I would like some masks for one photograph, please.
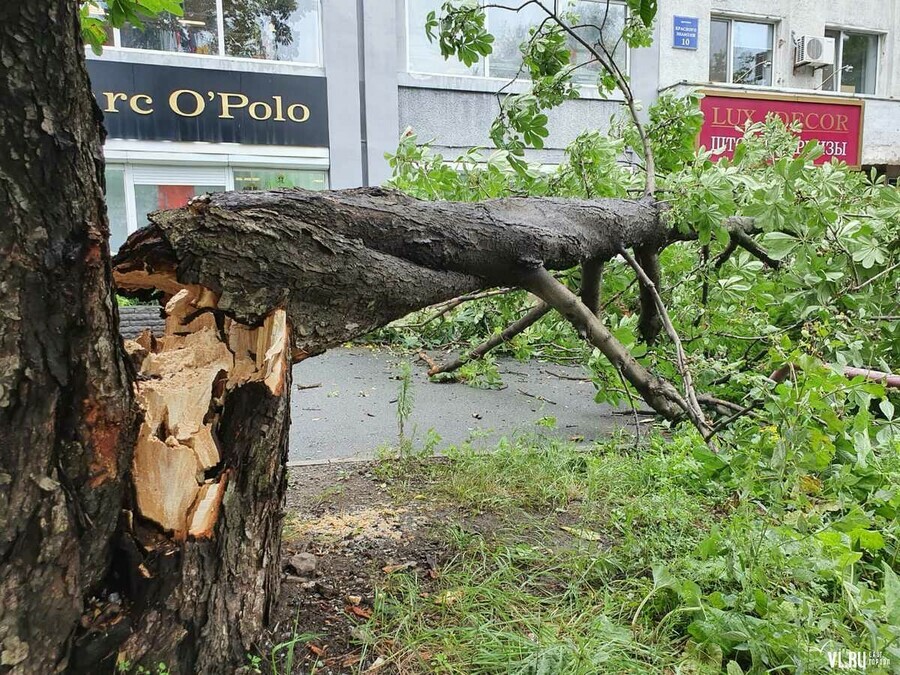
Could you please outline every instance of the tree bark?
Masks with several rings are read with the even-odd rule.
[[[393,191],[373,188],[330,192],[294,190],[216,194],[198,199],[186,208],[151,214],[152,226],[130,237],[115,259],[119,286],[132,291],[149,287],[146,270],[174,274],[181,283],[202,285],[221,295],[217,309],[251,324],[276,307],[285,307],[294,328],[294,347],[298,354],[313,354],[379,327],[414,310],[479,289],[500,285],[521,285],[521,279],[537,268],[566,269],[587,260],[604,261],[616,256],[620,246],[663,245],[669,233],[652,202],[611,199],[591,201],[521,198],[469,203],[424,202]]]
[[[0,185],[0,415],[0,672],[53,673],[67,665],[70,638],[83,608],[83,598],[102,580],[109,561],[111,539],[118,517],[135,434],[133,400],[126,364],[116,330],[118,319],[109,267],[108,227],[102,193],[103,171],[100,129],[84,63],[76,3],[66,0],[3,3],[0,13]]]

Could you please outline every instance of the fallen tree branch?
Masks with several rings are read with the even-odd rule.
[[[493,335],[464,355],[458,357],[442,366],[432,366],[428,373],[430,376],[454,371],[466,363],[482,358],[489,352],[500,345],[507,342],[533,325],[547,314],[549,307],[539,305],[518,320],[508,326],[499,333]],[[603,261],[594,259],[582,263],[581,298],[596,316],[600,310],[599,302],[602,285],[602,277]]]
[[[645,275],[651,282],[650,287],[642,283],[639,290],[640,308],[638,330],[642,340],[649,345],[654,345],[664,325],[664,320],[660,315],[660,305],[657,301],[658,291],[661,275],[658,253],[653,247],[635,247],[635,259],[642,269]]]
[[[646,272],[625,247],[620,247],[620,253],[634,270],[640,280],[642,285],[652,297],[660,320],[668,335],[674,344],[676,352],[676,364],[682,379],[685,392],[685,398],[688,403],[687,413],[693,423],[706,439],[709,432],[709,425],[705,418],[697,398],[686,356],[680,338],[671,321],[653,280],[648,276]]]
[[[546,269],[538,268],[522,277],[520,284],[565,316],[575,327],[585,340],[599,349],[615,367],[620,368],[624,376],[647,403],[663,417],[672,421],[680,421],[689,415],[689,406],[675,387],[670,383],[657,377],[641,365],[574,293],[556,279]]]
[[[749,253],[768,266],[773,269],[779,269],[782,265],[782,261],[772,258],[764,248],[744,230],[735,228],[729,232],[730,237]]]
[[[900,374],[894,374],[876,370],[845,366],[842,370],[843,375],[849,379],[861,376],[866,380],[882,384],[888,388],[896,388],[900,389]],[[769,375],[769,379],[775,382],[782,382],[797,368],[796,364],[790,362],[783,365],[774,371]]]
[[[600,300],[602,289],[602,283],[603,261],[596,259],[586,260],[582,265],[581,284],[581,299],[585,306],[596,315],[600,310]]]
[[[541,302],[519,319],[508,326],[502,331],[493,335],[467,353],[440,366],[433,364],[427,374],[431,376],[454,371],[466,363],[482,358],[490,351],[496,347],[508,341],[534,324],[546,315],[552,309],[545,303]]]

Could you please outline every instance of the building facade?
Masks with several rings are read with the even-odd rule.
[[[494,8],[487,9],[488,28],[495,36],[494,53],[471,68],[443,59],[423,31],[427,13],[440,8],[439,0],[184,0],[184,17],[161,17],[142,26],[111,31],[102,57],[88,53],[93,89],[110,134],[106,144],[108,201],[114,249],[156,209],[179,206],[196,194],[209,191],[287,186],[339,188],[379,184],[390,176],[384,153],[395,150],[399,134],[409,126],[449,159],[474,146],[490,147],[488,132],[498,108],[497,91],[525,91],[528,83],[513,81],[520,67],[518,46],[544,14],[533,4],[517,14]],[[800,121],[829,152],[853,165],[874,166],[894,177],[900,170],[900,68],[894,62],[900,36],[900,0],[660,0],[652,47],[629,50],[620,44],[614,54],[645,108],[663,92],[701,89],[706,93],[703,143],[727,151],[736,125],[771,112]],[[597,72],[589,66],[576,72],[582,96],[552,111],[545,149],[530,153],[533,160],[558,164],[567,145],[583,130],[607,128],[622,101],[601,98],[593,85]],[[603,24],[604,35],[618,35],[628,13],[624,3],[604,0],[555,0],[559,9],[574,9],[585,23]],[[585,37],[597,39],[600,30],[587,27]]]

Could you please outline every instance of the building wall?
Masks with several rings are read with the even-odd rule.
[[[663,43],[660,48],[664,55],[660,60],[659,86],[665,88],[680,83],[706,83],[710,77],[708,60],[710,19],[711,15],[775,23],[774,88],[816,89],[822,83],[822,72],[805,67],[793,70],[794,53],[793,38],[802,35],[823,36],[826,29],[839,28],[882,35],[877,95],[887,97],[900,96],[900,73],[894,62],[900,26],[897,1],[833,0],[824,3],[819,0],[662,0],[659,4],[658,22],[663,28]],[[671,49],[671,26],[675,15],[696,17],[700,18],[698,51]]]
[[[507,79],[413,73],[408,66],[407,3],[435,0],[321,0],[322,58],[318,66],[181,54],[109,49],[102,59],[187,67],[326,77],[329,131],[328,148],[226,147],[223,143],[166,148],[185,161],[208,164],[210,156],[235,157],[243,153],[276,164],[282,155],[311,168],[327,169],[329,186],[336,188],[383,183],[391,174],[383,154],[396,150],[399,134],[411,126],[422,140],[432,140],[435,149],[451,159],[473,146],[490,149],[489,128],[498,111],[497,91],[526,92],[528,83],[509,84]],[[633,88],[644,112],[661,91],[709,87],[709,32],[711,15],[774,23],[773,86],[764,88],[719,84],[714,87],[742,89],[763,99],[770,91],[819,96],[823,71],[793,67],[793,39],[802,34],[823,35],[827,27],[880,34],[877,93],[865,96],[864,163],[900,165],[900,102],[900,65],[895,65],[900,33],[900,0],[660,0],[653,46],[631,51],[627,62]],[[608,128],[611,116],[621,114],[621,99],[601,100],[592,87],[582,87],[582,99],[568,102],[550,113],[550,135],[543,150],[529,152],[530,159],[553,164],[561,161],[564,149],[581,131]],[[698,18],[697,50],[673,48],[673,17],[678,15]],[[119,161],[135,151],[134,143],[112,139],[110,155]],[[163,147],[146,144],[136,149],[157,152]]]

